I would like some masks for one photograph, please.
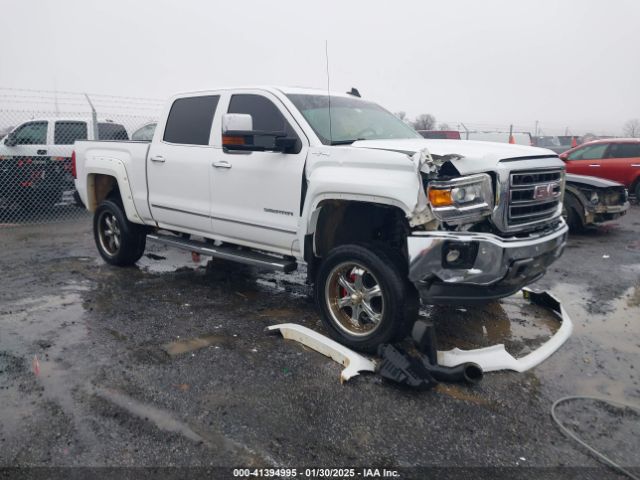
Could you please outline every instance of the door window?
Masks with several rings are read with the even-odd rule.
[[[302,147],[297,135],[278,108],[273,102],[264,96],[253,94],[237,94],[232,96],[227,113],[251,114],[253,121],[253,130],[257,131],[274,132],[285,132],[288,138],[295,138],[298,142],[300,146],[294,150],[298,151]],[[253,139],[255,145],[271,148],[274,146],[274,137],[266,136],[257,136]]]
[[[87,126],[86,122],[76,121],[56,121],[54,131],[54,143],[58,145],[71,145],[77,140],[87,140]]]
[[[600,143],[602,144],[588,145],[575,151],[568,155],[568,160],[593,160],[600,159],[604,158],[604,154],[609,144],[605,143]]]
[[[608,152],[607,158],[635,158],[640,157],[640,142],[636,143],[612,143]]]
[[[175,100],[168,115],[167,122],[165,127],[163,140],[170,143],[196,145],[208,145],[212,123],[217,105],[220,97],[216,95],[214,96],[202,96],[182,98]]]
[[[13,134],[17,145],[42,145],[46,144],[47,126],[49,122],[32,122],[19,127]]]

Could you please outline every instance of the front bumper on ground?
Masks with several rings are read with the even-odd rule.
[[[408,237],[409,277],[418,290],[422,299],[428,303],[459,303],[490,300],[509,296],[543,275],[547,267],[560,256],[566,243],[568,228],[562,219],[552,230],[530,235],[526,237],[516,237],[505,239],[489,233],[440,231],[416,232]],[[457,256],[451,255],[451,251],[457,252]]]
[[[443,367],[454,367],[470,362],[479,365],[484,372],[503,370],[510,370],[518,372],[524,372],[540,364],[555,352],[570,337],[573,328],[572,321],[559,300],[546,291],[540,292],[535,292],[529,289],[523,289],[522,294],[525,299],[550,311],[560,323],[558,330],[543,344],[535,350],[520,358],[516,358],[506,351],[504,344],[470,350],[463,350],[456,348],[445,351],[437,351],[437,364]],[[287,323],[267,327],[266,331],[271,333],[279,331],[284,338],[294,340],[333,359],[346,367],[342,372],[340,378],[341,384],[361,372],[368,371],[372,372],[376,370],[376,364],[369,359],[355,352],[327,337],[299,324]]]

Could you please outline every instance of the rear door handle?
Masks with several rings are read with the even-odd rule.
[[[222,160],[224,161],[220,161],[214,162],[213,161],[212,166],[216,168],[222,168],[229,169],[233,166],[227,161]]]
[[[40,155],[45,155],[47,152],[47,150],[41,149],[42,150],[37,150],[37,154]]]
[[[163,156],[159,155],[157,155],[150,157],[150,159],[153,162],[159,163],[163,163],[165,162],[165,158]]]
[[[589,167],[599,167],[602,165],[598,164],[590,164]]]
[[[631,164],[631,166],[636,168],[640,168],[640,164]]]

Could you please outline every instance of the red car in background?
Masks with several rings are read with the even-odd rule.
[[[459,131],[443,130],[418,130],[418,134],[419,132],[424,138],[433,139],[447,139],[460,140],[461,136]]]
[[[640,201],[640,138],[616,138],[592,141],[584,144],[560,154],[560,158],[565,161],[567,173],[593,176],[612,180],[624,184],[630,192],[635,194],[636,199]]]

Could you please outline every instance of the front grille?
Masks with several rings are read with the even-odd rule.
[[[549,169],[547,170],[519,171],[511,173],[508,201],[508,226],[519,226],[543,222],[555,216],[562,198],[563,182],[563,169]]]

